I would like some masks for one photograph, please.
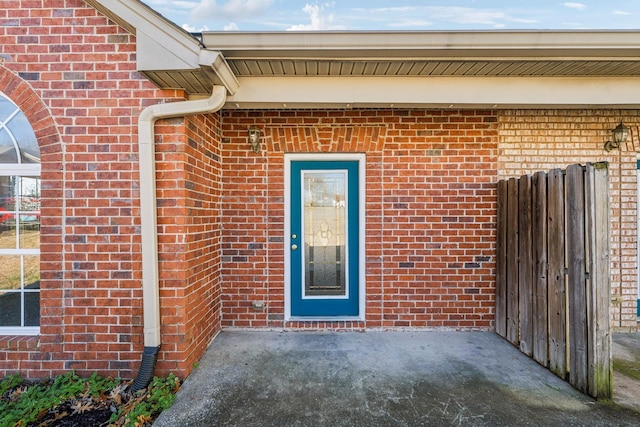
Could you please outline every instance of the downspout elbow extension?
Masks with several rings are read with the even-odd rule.
[[[145,345],[140,366],[138,373],[131,387],[132,392],[136,392],[145,388],[151,383],[155,369],[155,367],[160,348],[160,346],[154,347],[146,347]]]

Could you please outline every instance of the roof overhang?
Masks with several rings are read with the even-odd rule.
[[[319,32],[207,32],[197,35],[187,33],[137,0],[85,0],[137,36],[139,70],[161,88],[185,90],[191,97],[208,96],[214,85],[225,85],[230,95],[224,108],[295,108],[412,107],[465,108],[480,107],[503,108],[593,107],[638,108],[640,104],[640,31],[503,31]]]
[[[205,50],[199,40],[191,34],[171,22],[140,1],[136,0],[84,0],[90,5],[135,36],[136,40],[137,69],[158,86],[167,89],[183,89],[189,94],[210,96],[213,85],[224,85],[230,93],[234,93],[237,87],[237,82],[222,55],[216,52],[209,52]]]
[[[360,32],[202,33],[204,48],[221,51],[240,84],[237,94],[228,98],[227,108],[353,108],[358,107],[517,108],[608,106],[620,108],[638,107],[640,100],[640,31],[526,31],[376,32]]]

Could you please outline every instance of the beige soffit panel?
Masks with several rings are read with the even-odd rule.
[[[206,47],[222,52],[236,76],[634,76],[640,74],[640,31],[562,31],[434,32],[414,31],[410,32],[315,32],[293,33],[203,33],[202,38]]]
[[[603,78],[595,77],[459,77],[310,77],[283,78],[273,77],[239,77],[240,85],[235,95],[227,98],[226,109],[269,108],[342,108],[372,107],[381,108],[539,108],[558,107],[570,108],[599,107],[634,108],[640,107],[640,77]]]

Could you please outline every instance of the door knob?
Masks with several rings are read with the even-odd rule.
[[[298,246],[296,244],[292,244],[291,247],[292,250],[297,250]]]

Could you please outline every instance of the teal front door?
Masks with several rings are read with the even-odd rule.
[[[301,160],[290,162],[289,240],[290,311],[291,317],[309,317],[320,318],[359,316],[359,285],[360,281],[359,260],[360,243],[359,162],[348,160]]]

